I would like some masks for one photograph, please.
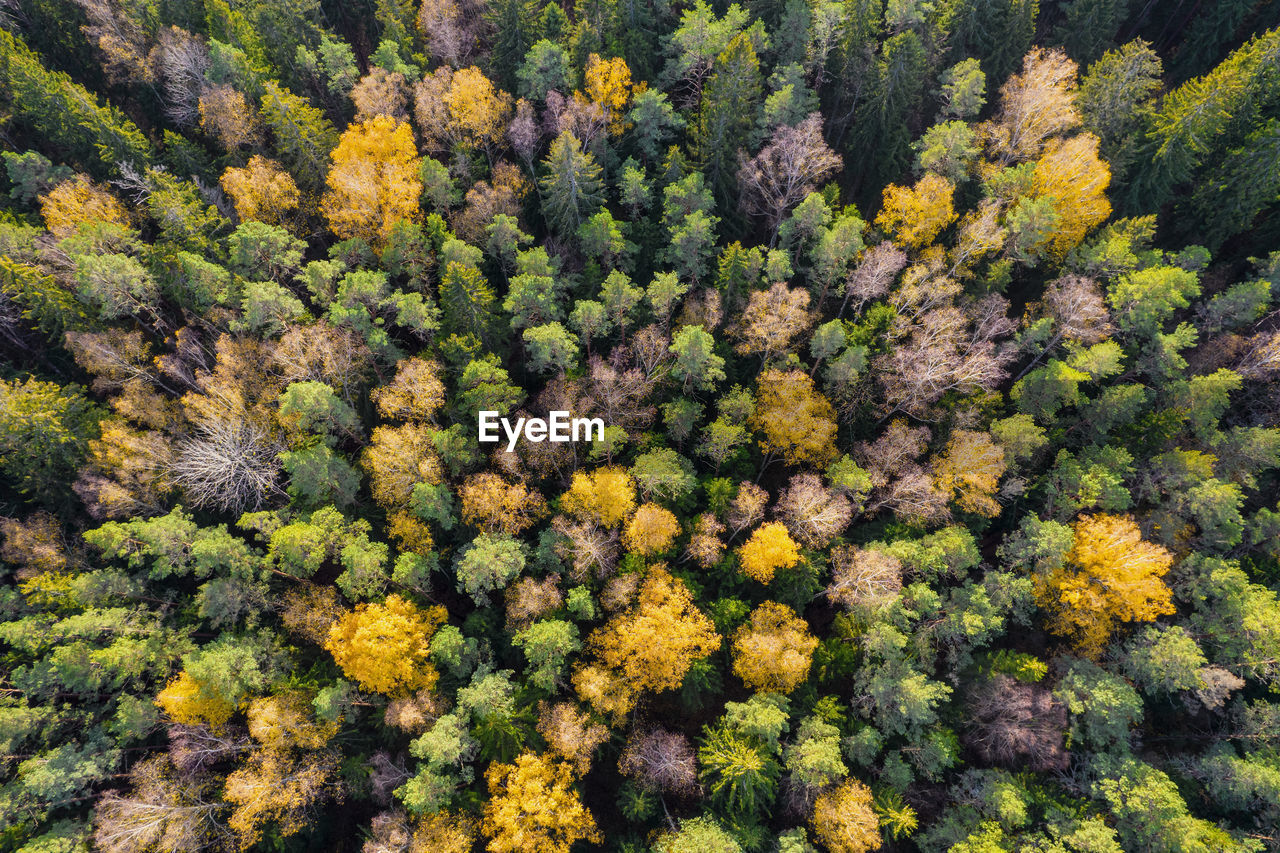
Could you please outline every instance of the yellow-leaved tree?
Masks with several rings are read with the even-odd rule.
[[[361,463],[370,475],[372,496],[384,507],[393,510],[406,507],[416,483],[438,484],[442,479],[442,470],[431,440],[431,430],[424,426],[407,424],[399,426],[378,426],[372,432],[370,442],[362,454]]]
[[[1036,162],[1032,176],[1032,196],[1038,198],[1051,198],[1057,218],[1047,250],[1054,258],[1061,258],[1081,243],[1088,231],[1105,221],[1112,210],[1105,194],[1111,175],[1109,165],[1098,157],[1099,139],[1092,134],[1082,133],[1060,142],[1055,140],[1048,143],[1044,155]]]
[[[540,493],[522,483],[510,483],[496,473],[484,472],[468,477],[459,490],[462,521],[489,533],[501,532],[513,536],[519,535],[546,515],[546,502]]]
[[[419,160],[410,126],[385,115],[380,115],[366,121],[347,127],[332,154],[333,165],[326,179],[328,189],[322,200],[321,209],[334,233],[343,238],[359,237],[375,246],[381,246],[396,223],[417,218],[422,185],[418,174]]]
[[[733,638],[733,671],[753,690],[787,695],[807,679],[812,659],[819,640],[808,631],[808,624],[789,607],[767,600],[751,612],[749,620],[737,630]]]
[[[630,69],[622,57],[604,59],[593,53],[589,55],[584,75],[585,93],[590,102],[600,107],[607,123],[610,135],[618,136],[627,128],[626,107],[632,96],[632,79]]]
[[[837,786],[827,789],[816,798],[811,818],[811,823],[817,838],[831,853],[865,853],[879,848],[882,843],[878,819],[872,804],[873,800],[872,793],[866,785],[855,779],[847,778]]]
[[[670,546],[680,531],[680,525],[675,515],[668,510],[653,503],[646,503],[640,506],[624,530],[623,541],[628,550],[646,557],[663,552]]]
[[[588,473],[578,472],[574,474],[570,488],[561,498],[561,510],[582,520],[595,521],[607,527],[616,527],[631,514],[635,507],[636,493],[634,478],[626,469],[616,466],[606,466]]]
[[[85,222],[100,221],[125,227],[129,225],[128,215],[123,205],[108,192],[94,185],[86,176],[78,175],[73,179],[62,182],[45,195],[39,197],[41,214],[47,228],[56,238],[64,238],[75,233],[79,225]]]
[[[934,481],[937,488],[951,496],[963,510],[993,518],[1000,513],[1000,507],[994,497],[1006,468],[1005,451],[988,433],[957,429],[952,433],[944,453],[934,463]]]
[[[720,647],[721,639],[710,619],[697,609],[687,586],[659,565],[649,571],[640,587],[636,603],[614,617],[590,636],[587,644],[600,660],[600,665],[590,664],[579,668],[572,679],[580,697],[602,712],[618,716],[630,708],[638,692],[671,690],[679,687],[693,662],[712,654]]]
[[[259,155],[253,155],[244,168],[231,167],[224,172],[220,180],[221,187],[231,198],[237,214],[241,221],[257,221],[275,225],[285,224],[299,205],[301,198],[300,192],[293,178],[275,161]]]
[[[794,567],[799,561],[801,556],[798,547],[784,524],[777,522],[769,522],[761,525],[739,549],[739,563],[743,572],[761,583],[768,584],[772,579],[777,569]]]
[[[944,177],[931,172],[926,174],[912,187],[889,185],[883,190],[883,206],[875,221],[877,226],[894,234],[894,242],[906,248],[920,248],[932,242],[942,230],[956,219],[953,203],[954,185]]]
[[[445,388],[440,373],[440,365],[435,361],[419,357],[412,357],[399,361],[394,379],[387,384],[376,388],[370,395],[382,418],[419,422],[429,422],[445,401]]]
[[[752,426],[762,434],[760,443],[766,452],[780,454],[788,464],[824,466],[836,458],[835,439],[837,428],[834,409],[826,398],[816,390],[812,378],[801,371],[785,371],[770,369],[760,374],[756,408],[751,421]]]
[[[325,646],[346,675],[366,690],[391,695],[405,695],[416,690],[433,688],[438,678],[438,673],[428,658],[430,638],[447,619],[445,608],[437,606],[424,609],[393,593],[382,603],[360,604],[354,611],[343,616],[330,630]]]
[[[184,670],[167,685],[158,695],[155,702],[173,721],[186,725],[207,725],[216,729],[226,723],[237,709],[237,705],[200,682]]]
[[[1172,562],[1172,554],[1161,546],[1143,540],[1137,524],[1129,517],[1101,514],[1081,517],[1073,526],[1075,541],[1061,568],[1038,574],[1034,579],[1037,602],[1049,612],[1048,627],[1056,634],[1072,639],[1081,654],[1091,657],[1100,655],[1119,623],[1150,621],[1161,615],[1173,613],[1172,592],[1163,580]]]
[[[573,778],[569,765],[527,752],[518,755],[511,764],[493,763],[485,773],[490,795],[484,806],[481,828],[488,841],[488,853],[567,853],[577,841],[602,842],[602,837],[594,819],[572,786]]]

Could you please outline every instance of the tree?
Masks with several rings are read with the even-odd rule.
[[[654,845],[655,853],[742,853],[743,849],[734,836],[714,819],[707,817],[696,817],[680,821],[679,828],[665,830],[657,836]]]
[[[875,221],[877,226],[894,233],[896,241],[905,248],[918,249],[930,244],[941,231],[956,219],[952,204],[954,185],[943,176],[930,172],[921,178],[914,187],[908,188],[891,185],[884,189],[882,208]]]
[[[768,522],[757,528],[739,550],[739,561],[742,571],[759,582],[766,584],[771,581],[777,569],[794,567],[801,559],[799,550],[789,534],[785,525],[777,522]]]
[[[455,563],[458,590],[471,596],[478,605],[488,605],[488,593],[504,588],[522,572],[526,564],[525,547],[508,535],[497,533],[483,533],[458,553]]]
[[[834,853],[866,853],[879,847],[882,841],[879,829],[879,822],[872,808],[872,793],[865,785],[856,779],[847,779],[837,786],[824,792],[817,797],[810,821],[818,840]]]
[[[715,652],[721,644],[711,621],[694,606],[691,593],[685,584],[660,567],[653,567],[640,585],[635,605],[614,617],[590,635],[588,645],[605,666],[618,672],[630,689],[660,691],[678,689],[692,663]]]
[[[698,112],[690,128],[693,156],[700,166],[723,209],[729,209],[729,201],[733,196],[737,150],[754,147],[754,120],[761,95],[762,84],[757,54],[751,38],[744,33],[732,37],[713,63],[711,73],[703,89]]]
[[[325,646],[345,673],[366,689],[394,696],[407,694],[423,688],[430,689],[438,679],[438,673],[428,660],[431,637],[448,617],[443,607],[432,607],[424,610],[393,593],[382,604],[372,603],[358,605],[354,611],[346,614],[330,629]]]
[[[604,59],[593,53],[588,56],[583,76],[585,94],[591,103],[599,107],[608,125],[610,135],[618,136],[628,127],[626,108],[632,94],[631,71],[622,56]]]
[[[950,495],[963,510],[991,517],[998,515],[1000,511],[995,495],[1006,466],[1004,449],[993,441],[988,433],[965,430],[954,430],[949,440],[945,453],[934,464],[934,480],[937,488]]]
[[[662,793],[685,795],[696,792],[698,779],[695,754],[691,743],[685,735],[659,728],[636,732],[630,737],[619,761],[618,769],[623,775],[635,778],[644,788]]]
[[[780,454],[789,465],[805,464],[824,465],[835,457],[834,440],[837,428],[834,411],[826,398],[816,391],[812,379],[802,372],[770,369],[760,374],[755,414],[751,417],[751,425],[762,434],[760,445],[766,452]]]
[[[1100,654],[1119,622],[1152,621],[1159,615],[1173,612],[1172,593],[1162,580],[1172,561],[1172,554],[1162,547],[1143,541],[1137,526],[1130,518],[1102,514],[1083,517],[1073,525],[1075,542],[1066,557],[1065,566],[1037,575],[1035,579],[1037,600],[1050,611],[1050,627],[1055,633],[1072,639],[1083,654],[1093,657]]]
[[[810,296],[806,290],[789,288],[782,282],[775,282],[768,290],[752,292],[742,316],[740,334],[742,340],[736,348],[742,354],[759,353],[766,364],[771,357],[790,350],[792,342],[812,325],[813,317],[809,310]]]
[[[992,151],[1003,164],[1027,161],[1039,155],[1046,140],[1079,125],[1080,117],[1074,102],[1077,65],[1059,50],[1047,51],[1037,48],[1025,55],[1021,74],[1012,75],[1001,88],[1000,110],[995,119],[985,128]]]
[[[813,653],[819,642],[809,631],[807,623],[784,605],[766,601],[753,610],[747,622],[733,636],[733,670],[751,689],[785,695],[790,693],[808,678]]]
[[[445,388],[440,376],[440,366],[437,362],[419,357],[413,357],[399,361],[394,378],[388,383],[379,387],[372,392],[371,397],[380,415],[385,418],[417,422],[430,422],[445,400]]]
[[[788,210],[812,192],[822,180],[842,168],[842,159],[829,149],[823,139],[821,115],[814,113],[794,127],[784,125],[775,130],[768,144],[754,157],[744,162],[738,172],[741,205],[746,213],[765,218],[771,233],[771,245]]]
[[[700,325],[686,325],[673,337],[669,351],[677,357],[672,367],[672,375],[683,382],[686,389],[711,390],[718,381],[724,379],[724,359],[714,353],[714,337]]]
[[[582,150],[581,142],[569,130],[560,133],[552,143],[546,161],[546,174],[540,181],[544,209],[549,225],[558,233],[566,235],[576,233],[579,227],[595,213],[603,199],[603,186],[600,167],[591,153]]]
[[[680,531],[680,525],[674,514],[662,507],[652,503],[646,503],[641,505],[626,526],[623,535],[623,541],[628,550],[646,557],[660,554],[668,549]]]
[[[459,490],[461,502],[461,513],[463,521],[489,533],[502,533],[512,536],[517,536],[536,523],[546,513],[546,503],[541,494],[521,483],[509,483],[500,476],[490,472],[483,472],[467,479]]]
[[[845,530],[852,518],[853,512],[849,499],[845,496],[826,489],[817,475],[809,473],[795,475],[779,497],[777,512],[793,536],[808,548],[824,548]]]
[[[73,235],[82,223],[98,222],[112,224],[125,228],[129,227],[130,221],[126,210],[113,195],[94,185],[86,176],[78,175],[71,179],[60,182],[46,193],[39,196],[40,211],[46,227],[55,237],[64,238]]]
[[[712,799],[733,816],[749,819],[755,817],[773,800],[780,772],[779,764],[762,744],[725,727],[715,727],[708,732],[699,749],[700,777]]]
[[[577,627],[573,623],[561,620],[540,620],[513,635],[512,644],[522,649],[528,662],[528,680],[533,686],[552,692],[559,686],[568,657],[580,650]]]
[[[623,468],[609,466],[587,473],[579,472],[574,474],[570,488],[561,498],[561,508],[565,512],[583,519],[593,520],[607,527],[616,527],[631,514],[635,507],[635,485],[632,476]]]
[[[333,166],[326,179],[328,190],[321,201],[321,209],[334,232],[344,238],[358,237],[372,244],[384,245],[398,221],[417,219],[422,184],[418,176],[418,158],[410,127],[389,116],[381,115],[352,126],[344,132],[333,152]]]
[[[6,481],[22,493],[40,500],[46,500],[63,494],[89,448],[89,441],[95,437],[98,413],[76,386],[64,386],[28,378],[24,382],[0,380],[0,470],[4,471]]]
[[[488,840],[488,849],[494,853],[542,853],[568,853],[573,844],[581,840],[598,843],[602,840],[594,819],[571,787],[572,773],[567,765],[526,752],[521,754],[510,764],[494,764],[485,772],[490,795],[484,806],[481,830]]]
[[[1056,257],[1061,257],[1081,243],[1087,232],[1110,216],[1111,207],[1104,194],[1110,180],[1110,169],[1098,156],[1098,139],[1090,134],[1079,134],[1059,143],[1047,143],[1044,155],[1037,161],[1032,177],[1032,193],[1034,197],[1052,197],[1056,214],[1056,227],[1047,249]]]
[[[850,608],[860,607],[875,608],[890,604],[897,599],[902,587],[903,566],[899,559],[886,551],[876,548],[860,548],[852,546],[843,546],[832,550],[831,558],[833,569],[832,583],[827,589],[827,595],[834,601]]]

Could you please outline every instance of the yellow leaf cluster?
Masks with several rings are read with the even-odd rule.
[[[402,508],[407,504],[414,486],[421,481],[430,484],[440,483],[442,474],[440,463],[434,452],[429,427],[415,425],[379,426],[372,431],[369,444],[364,451],[361,461],[371,479],[371,491],[375,500],[388,509]]]
[[[593,53],[589,55],[584,75],[584,86],[588,100],[600,107],[607,121],[610,135],[617,136],[624,132],[628,124],[625,119],[627,105],[632,95],[632,80],[630,70],[624,59],[620,57],[604,59]]]
[[[818,840],[832,853],[865,853],[879,848],[882,843],[878,819],[872,805],[872,793],[866,785],[856,779],[848,778],[835,787],[828,789],[817,797],[810,821]]]
[[[396,541],[398,548],[402,551],[415,553],[425,557],[431,554],[434,546],[434,540],[429,528],[420,520],[404,511],[398,511],[391,514],[388,519],[388,533]]]
[[[522,483],[510,483],[496,473],[484,472],[468,478],[460,488],[461,514],[464,522],[491,533],[500,532],[515,536],[528,529],[546,514],[546,501],[536,489],[531,489]]]
[[[568,766],[528,752],[518,755],[512,764],[494,764],[485,772],[490,795],[484,806],[481,831],[488,839],[487,850],[491,853],[567,853],[577,841],[601,842],[602,837],[594,819],[572,787],[572,774]]]
[[[565,701],[549,705],[545,704],[540,708],[537,730],[546,740],[550,749],[567,761],[571,763],[578,775],[583,776],[589,771],[595,749],[610,738],[608,727],[594,720],[589,713],[578,709],[573,703]]]
[[[1080,653],[1092,657],[1100,656],[1118,623],[1149,621],[1174,611],[1171,591],[1163,579],[1172,562],[1172,555],[1166,548],[1142,540],[1140,530],[1131,518],[1101,514],[1082,517],[1073,526],[1075,541],[1062,568],[1034,578],[1037,602],[1051,614],[1047,624],[1054,633],[1073,639]]]
[[[42,217],[48,230],[59,239],[72,235],[82,223],[100,221],[125,227],[129,225],[128,213],[116,198],[104,190],[97,187],[85,176],[78,175],[73,179],[63,182],[39,199]]]
[[[419,357],[411,357],[398,362],[396,375],[391,382],[374,390],[371,396],[382,418],[419,422],[430,422],[445,400],[445,388],[440,375],[440,366],[436,361]]]
[[[768,453],[780,453],[788,464],[824,466],[836,457],[835,440],[837,429],[834,410],[829,401],[815,389],[813,380],[802,371],[783,371],[772,369],[762,372],[759,381],[756,410],[752,417],[752,426],[763,434],[759,442]]]
[[[721,640],[711,621],[694,606],[692,596],[685,584],[661,567],[651,569],[641,585],[635,605],[614,617],[590,636],[589,645],[607,667],[617,672],[632,689],[660,691],[679,688],[692,662],[714,653],[720,646]]]
[[[1000,513],[1000,507],[994,497],[1006,468],[1004,448],[994,442],[989,433],[957,429],[952,433],[944,453],[934,464],[934,481],[938,489],[951,495],[962,509],[988,517],[994,517]]]
[[[155,702],[173,721],[186,725],[206,725],[217,728],[226,723],[237,709],[235,705],[207,689],[184,670],[159,693]]]
[[[944,177],[931,172],[924,176],[911,188],[891,184],[883,190],[883,206],[875,221],[877,227],[894,234],[895,242],[907,248],[920,248],[932,242],[942,230],[957,219],[953,204],[954,185]]]
[[[209,87],[198,101],[201,129],[211,137],[215,139],[229,152],[259,142],[259,135],[254,120],[255,115],[244,95],[228,84]]]
[[[320,749],[327,745],[340,728],[338,721],[325,722],[316,720],[313,714],[311,698],[301,690],[284,693],[256,698],[250,704],[247,712],[249,733],[257,742],[270,749]]]
[[[668,510],[654,503],[646,503],[641,505],[626,526],[623,536],[623,542],[628,550],[645,557],[660,553],[668,549],[680,531],[680,525],[675,515]]]
[[[597,713],[611,718],[615,724],[620,724],[634,705],[639,692],[638,688],[626,681],[624,677],[598,664],[586,664],[575,669],[571,680],[576,693],[581,700],[591,706]]]
[[[1111,176],[1109,166],[1098,157],[1099,141],[1093,134],[1083,133],[1062,141],[1051,141],[1046,147],[1045,153],[1036,163],[1032,177],[1032,194],[1036,197],[1051,197],[1059,217],[1049,247],[1050,254],[1060,259],[1082,242],[1088,231],[1105,221],[1112,210],[1105,194]]]
[[[366,121],[347,127],[332,154],[333,165],[326,179],[329,189],[322,199],[321,208],[333,232],[344,239],[358,237],[375,246],[382,246],[396,222],[417,219],[422,186],[418,173],[418,157],[410,126],[385,115],[380,115]]]
[[[438,606],[423,609],[393,593],[382,603],[363,604],[341,618],[330,630],[325,646],[346,675],[368,690],[389,695],[402,695],[421,689],[432,689],[438,678],[438,673],[428,659],[429,642],[435,631],[448,620],[446,610]]]
[[[468,147],[479,147],[486,146],[500,139],[505,128],[512,104],[510,95],[494,86],[479,68],[473,66],[459,70],[452,75],[451,83],[443,95],[443,103],[448,112],[452,135]]]
[[[767,584],[772,580],[777,569],[794,567],[799,561],[801,556],[798,547],[784,524],[777,522],[768,522],[757,528],[738,551],[740,567],[745,574],[763,584]]]
[[[764,692],[788,694],[807,679],[818,640],[809,632],[807,623],[788,606],[766,600],[751,613],[749,621],[738,629],[733,638],[734,671],[750,689]]]
[[[561,510],[582,520],[593,520],[607,527],[616,527],[635,510],[636,492],[634,479],[625,469],[617,466],[606,466],[588,473],[578,472],[574,474],[570,488],[561,498]]]
[[[226,170],[220,180],[221,187],[231,198],[240,221],[257,221],[280,226],[293,211],[297,210],[301,200],[300,191],[292,178],[276,161],[254,154],[244,168],[231,167]]]
[[[261,838],[263,826],[272,822],[280,837],[289,837],[307,828],[311,823],[312,810],[323,801],[340,796],[341,790],[336,781],[337,761],[331,753],[326,752],[297,755],[288,750],[263,749],[254,751],[244,763],[227,777],[222,799],[235,807],[226,823],[236,834],[241,850],[251,849]]]

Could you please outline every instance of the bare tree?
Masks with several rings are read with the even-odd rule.
[[[206,74],[211,64],[211,59],[207,46],[179,27],[170,27],[160,32],[157,46],[154,51],[161,80],[162,99],[166,116],[180,127],[194,127],[200,118],[199,101],[209,83]]]
[[[819,182],[840,169],[843,160],[826,145],[822,135],[822,116],[816,112],[794,127],[783,125],[777,129],[767,145],[753,158],[743,160],[737,176],[741,190],[740,204],[746,214],[763,217],[767,221],[770,231],[770,247],[776,243],[778,230],[788,210],[816,189]]]
[[[184,491],[194,505],[239,515],[243,512],[260,508],[270,496],[281,493],[277,483],[280,468],[276,457],[280,450],[265,430],[249,422],[212,421],[198,426],[198,436],[180,443],[168,473],[172,483]]]
[[[662,793],[669,793],[685,796],[695,793],[698,789],[696,760],[693,748],[687,736],[660,728],[656,728],[642,733],[634,732],[628,742],[619,763],[620,772],[635,779],[645,788]]]
[[[225,824],[222,815],[228,808],[217,796],[216,776],[203,776],[189,780],[175,775],[167,755],[157,755],[139,762],[129,773],[133,791],[127,796],[114,791],[104,794],[97,804],[94,834],[95,849],[108,853],[126,853],[157,848],[176,853],[218,853],[237,849],[234,837]]]
[[[1039,772],[1065,769],[1070,759],[1064,745],[1064,735],[1067,725],[1067,709],[1047,688],[1032,684],[1021,683],[1006,675],[997,675],[988,681],[980,683],[969,692],[968,701],[971,717],[967,742],[986,762],[1009,767],[1026,767]]]
[[[194,777],[220,763],[229,760],[251,748],[251,742],[246,731],[231,725],[215,731],[204,725],[171,724],[169,728],[169,757],[174,767],[185,776]]]
[[[817,474],[803,473],[792,477],[788,487],[781,494],[776,510],[794,537],[809,548],[823,548],[844,531],[852,519],[853,511],[849,499],[826,488]]]
[[[826,591],[827,596],[834,602],[850,608],[859,607],[873,608],[893,601],[902,587],[902,564],[896,557],[877,549],[843,546],[832,549],[831,558],[833,570],[833,579]]]
[[[862,262],[848,275],[844,291],[845,298],[838,316],[843,316],[852,301],[854,314],[858,313],[869,302],[886,296],[893,282],[901,271],[907,266],[907,254],[889,241],[885,241],[865,251]]]

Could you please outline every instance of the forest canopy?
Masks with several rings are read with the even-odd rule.
[[[1270,0],[1140,4],[1129,0],[375,0],[0,0],[0,853],[470,853],[738,853],[1280,852],[1280,7]],[[579,441],[543,440],[555,416],[601,424]],[[522,424],[497,444],[478,440],[480,424]]]

